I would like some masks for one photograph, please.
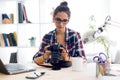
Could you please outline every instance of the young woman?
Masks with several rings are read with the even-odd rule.
[[[71,57],[75,57],[79,56],[85,58],[85,54],[83,48],[83,44],[81,38],[80,33],[77,32],[66,27],[66,26],[68,23],[69,22],[71,13],[70,10],[67,5],[67,2],[63,1],[65,2],[63,2],[58,6],[57,7],[54,12],[53,15],[53,22],[54,22],[56,27],[55,30],[52,31],[45,35],[42,40],[42,43],[41,43],[39,51],[34,55],[33,59],[36,64],[41,65],[46,64],[44,63],[49,63],[50,61],[50,57],[52,53],[52,51],[48,50],[48,47],[53,44],[58,43],[65,47],[63,47],[59,48],[63,51],[61,53],[62,59],[59,63],[58,65],[62,67],[67,67],[71,66]],[[67,63],[69,64],[66,64]]]

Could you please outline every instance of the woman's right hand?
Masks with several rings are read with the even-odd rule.
[[[44,56],[50,57],[49,56],[51,55],[51,51],[47,49],[49,48],[47,47],[51,47],[49,45],[47,46],[45,46],[45,52]]]
[[[48,59],[50,57],[51,53],[50,49],[49,51],[48,48],[50,46],[46,46],[45,49],[45,53],[41,56],[34,59],[35,63],[37,63],[39,65],[44,64],[46,59]]]

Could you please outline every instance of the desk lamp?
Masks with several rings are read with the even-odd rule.
[[[100,27],[96,30],[98,31],[90,31],[86,32],[83,36],[83,40],[84,44],[88,43],[89,42],[95,41],[96,39],[100,37],[100,35],[104,30],[107,25],[112,25],[120,28],[120,23],[115,21],[113,21],[111,20],[111,16],[108,15],[105,19],[104,24]]]

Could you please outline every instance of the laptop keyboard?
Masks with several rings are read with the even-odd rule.
[[[26,69],[25,68],[25,66],[20,64],[12,63],[11,64],[7,64],[5,65],[8,71],[18,71]]]

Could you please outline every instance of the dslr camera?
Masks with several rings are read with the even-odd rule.
[[[49,49],[51,52],[51,57],[50,62],[53,66],[53,68],[51,69],[56,70],[60,69],[59,62],[61,60],[62,60],[61,54],[62,50],[59,48],[63,47],[61,44],[57,43],[50,45],[50,47],[48,47],[48,51]]]

